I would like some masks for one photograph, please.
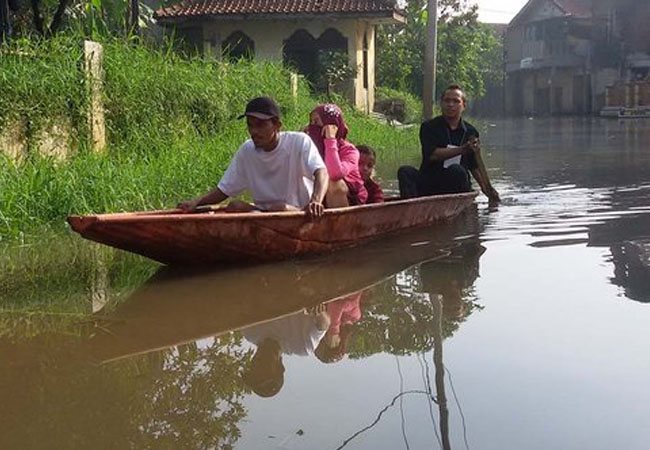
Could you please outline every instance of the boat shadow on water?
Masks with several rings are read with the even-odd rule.
[[[98,311],[94,317],[97,325],[88,341],[90,353],[99,361],[104,362],[191,342],[282,317],[368,289],[414,266],[423,265],[426,272],[426,263],[446,258],[462,243],[455,236],[469,237],[478,242],[476,208],[451,223],[401,234],[361,248],[348,249],[320,257],[251,266],[226,265],[205,269],[163,267],[128,299],[109,312]]]

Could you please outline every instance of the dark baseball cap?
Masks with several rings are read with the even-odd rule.
[[[245,113],[239,116],[238,119],[248,116],[254,117],[263,120],[268,120],[274,118],[281,118],[280,109],[276,102],[271,97],[258,97],[249,101],[246,106]]]

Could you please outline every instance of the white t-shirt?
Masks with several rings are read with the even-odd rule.
[[[279,344],[283,353],[289,355],[298,355],[303,356],[312,355],[327,330],[319,330],[316,325],[316,317],[300,312],[295,314],[268,322],[248,327],[241,330],[242,333],[247,340],[253,344],[258,345],[265,339],[273,339]]]
[[[276,148],[269,152],[256,147],[251,139],[247,140],[237,151],[219,183],[218,187],[222,192],[231,197],[237,196],[245,190],[249,191],[256,205],[264,208],[276,203],[283,203],[302,208],[308,204],[313,192],[313,175],[316,170],[326,167],[316,147],[309,136],[300,132],[281,132],[279,142]]]

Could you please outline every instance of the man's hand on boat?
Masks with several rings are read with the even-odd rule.
[[[186,213],[190,213],[196,211],[196,210],[198,206],[198,199],[193,199],[195,200],[190,200],[181,202],[177,204],[177,208],[181,210],[181,212]]]
[[[201,197],[181,202],[176,207],[185,213],[191,213],[196,211],[199,206],[203,205],[207,205],[220,203],[228,198],[228,195],[222,192],[219,188],[215,188],[206,194]]]
[[[329,181],[329,176],[325,168],[320,168],[314,172],[314,187],[312,195],[309,202],[304,209],[308,217],[313,218],[318,218],[322,216],[324,211],[324,200],[328,189]]]
[[[304,209],[307,215],[311,218],[317,218],[322,216],[324,211],[324,207],[323,203],[312,200],[308,203]]]

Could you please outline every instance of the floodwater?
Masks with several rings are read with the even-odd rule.
[[[485,125],[482,136],[491,176],[504,202],[490,208],[483,198],[454,223],[411,232],[357,249],[313,260],[194,273],[158,269],[154,264],[95,247],[80,247],[76,238],[65,263],[27,262],[23,252],[14,257],[6,302],[28,301],[36,305],[30,314],[3,313],[0,317],[0,449],[144,448],[225,449],[646,449],[650,440],[650,356],[650,121],[613,121],[594,118],[496,121]],[[83,262],[98,256],[101,263],[90,267]],[[386,181],[396,168],[382,167]],[[38,315],[39,300],[50,313]]]

